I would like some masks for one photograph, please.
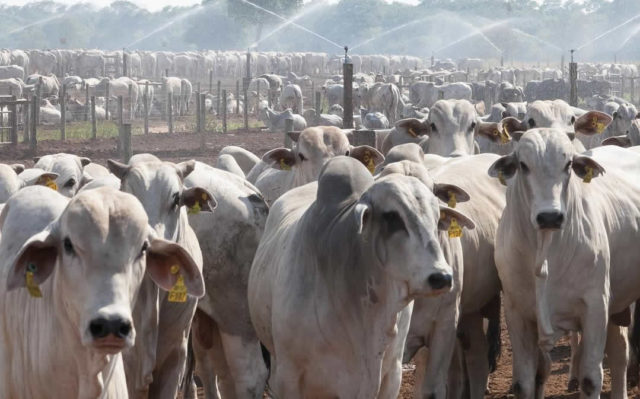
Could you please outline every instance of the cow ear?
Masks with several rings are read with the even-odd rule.
[[[429,135],[431,132],[430,122],[426,121],[422,121],[418,119],[414,118],[407,118],[396,122],[395,127],[401,129],[405,129],[407,133],[411,136],[415,138],[422,136]]]
[[[37,179],[33,184],[35,185],[39,185],[46,186],[54,190],[55,191],[59,190],[58,189],[56,182],[55,182],[59,175],[57,173],[49,172],[43,172]]]
[[[51,228],[48,228],[43,231],[36,234],[26,241],[18,253],[10,267],[7,279],[7,290],[11,290],[27,286],[27,271],[33,273],[32,284],[37,286],[46,281],[53,271],[58,255],[58,248],[56,236]]]
[[[183,162],[182,162],[175,165],[176,168],[179,176],[183,181],[195,168],[196,164],[195,160],[191,160]]]
[[[179,276],[182,276],[188,294],[197,298],[204,296],[205,290],[202,273],[200,269],[186,250],[181,246],[175,243],[161,239],[156,238],[152,240],[147,252],[146,265],[148,274],[156,284],[161,288],[167,291],[171,290],[177,282]]]
[[[449,207],[454,208],[458,202],[467,202],[470,198],[469,194],[464,190],[457,186],[452,184],[448,184],[436,183],[434,185],[433,192],[435,196],[439,198],[442,202],[447,203]]]
[[[197,213],[201,211],[212,212],[217,206],[217,202],[213,196],[206,190],[200,187],[191,187],[193,188],[184,189],[181,194],[180,199],[180,205],[186,206],[189,210],[190,213]]]
[[[127,175],[132,167],[130,166],[111,159],[107,160],[107,166],[110,172],[120,179],[120,180],[124,180]]]
[[[350,149],[349,156],[359,161],[373,174],[377,166],[384,162],[385,158],[384,155],[374,148],[367,145],[356,146]]]
[[[79,157],[80,162],[83,167],[91,163],[91,159],[87,157]]]
[[[370,219],[371,209],[369,204],[362,202],[356,204],[354,213],[356,220],[357,230],[358,234],[362,234],[366,225]]]
[[[516,132],[512,132],[511,135],[512,140],[516,142],[519,142],[521,138],[525,133],[525,131],[514,131]]]
[[[513,152],[512,154],[504,156],[500,158],[492,164],[488,171],[489,176],[500,179],[500,182],[504,185],[506,185],[506,179],[513,177],[518,167],[518,163],[516,155]]]
[[[440,230],[447,231],[452,226],[454,218],[457,225],[461,227],[464,227],[470,230],[475,228],[475,224],[472,220],[462,213],[451,208],[446,206],[440,206],[440,217],[438,223],[438,229]]]
[[[579,156],[577,155],[573,157],[572,164],[572,168],[578,177],[582,178],[587,183],[593,178],[605,173],[605,169],[601,165],[591,158],[586,156]]]
[[[42,157],[35,156],[37,157],[33,157],[33,160],[34,164],[37,164],[41,158]]]
[[[276,148],[265,153],[262,158],[262,161],[270,165],[272,168],[282,170],[290,170],[295,165],[297,161],[295,153],[291,149],[283,148]]]
[[[297,143],[299,139],[301,132],[286,132],[287,135],[292,141]]]
[[[526,123],[514,117],[510,116],[501,120],[500,124],[502,128],[501,131],[505,132],[507,135],[511,135],[516,132],[521,131],[526,131],[527,127]]]
[[[603,132],[612,121],[612,117],[605,113],[597,111],[589,111],[577,119],[574,124],[574,132],[589,135],[599,134]]]
[[[601,145],[613,145],[623,147],[630,147],[631,143],[630,138],[626,135],[622,135],[620,136],[614,136],[604,139],[601,143]]]
[[[13,164],[9,166],[14,170],[14,172],[17,174],[19,174],[23,172],[25,168],[26,167],[22,164]]]
[[[502,129],[502,125],[500,123],[490,122],[477,122],[475,129],[475,135],[483,136],[494,142],[508,143],[512,138]]]

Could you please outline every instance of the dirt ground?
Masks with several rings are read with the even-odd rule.
[[[259,155],[273,148],[283,146],[284,136],[280,133],[269,133],[256,128],[248,131],[236,131],[225,134],[219,133],[206,133],[203,146],[202,136],[191,133],[170,134],[162,133],[154,133],[147,135],[134,135],[132,141],[133,153],[150,152],[165,160],[179,161],[194,159],[214,165],[218,153],[224,146],[231,145],[241,146]],[[59,152],[67,152],[91,158],[94,162],[105,165],[108,158],[119,159],[116,149],[116,138],[104,138],[95,140],[39,141],[36,154],[30,151],[27,145],[20,144],[16,147],[6,144],[0,145],[0,163],[23,163],[28,167],[33,165],[32,157]],[[546,398],[579,398],[578,393],[567,393],[570,350],[567,339],[560,341],[552,353],[553,363],[551,376],[546,385]],[[503,321],[502,337],[503,343],[503,352],[496,372],[491,375],[487,398],[499,399],[513,397],[510,393],[512,353],[505,326]],[[405,399],[412,398],[414,382],[414,370],[408,368],[404,373],[400,398]],[[635,387],[629,390],[629,397],[640,398],[640,390]],[[603,397],[608,397],[609,384],[607,375],[605,375],[605,388]]]

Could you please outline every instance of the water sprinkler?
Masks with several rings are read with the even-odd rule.
[[[574,63],[574,52],[576,51],[575,49],[571,49],[570,51],[571,57],[571,63]]]
[[[350,60],[348,56],[348,50],[349,50],[348,46],[344,46],[345,53],[345,57],[344,62],[345,64],[350,63]]]

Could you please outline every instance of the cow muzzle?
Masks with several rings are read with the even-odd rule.
[[[453,283],[453,278],[451,274],[442,272],[437,272],[429,275],[427,279],[428,284],[432,291],[429,296],[433,296],[448,292],[451,290]]]
[[[110,354],[118,353],[130,343],[133,329],[131,320],[119,317],[106,318],[100,317],[90,321],[88,328],[88,332],[92,340],[92,346],[100,351]]]
[[[545,229],[556,230],[561,229],[564,221],[564,213],[557,211],[539,212],[536,217],[536,222],[540,230],[541,229]]]

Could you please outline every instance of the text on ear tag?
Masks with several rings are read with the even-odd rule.
[[[291,166],[290,166],[286,163],[284,158],[281,158],[280,161],[280,166],[281,170],[289,171],[291,170]]]
[[[592,128],[596,129],[597,133],[599,134],[603,133],[603,132],[605,129],[606,128],[604,123],[598,121],[598,117],[597,116],[593,116],[592,122],[591,124]]]
[[[55,181],[56,180],[50,179],[52,178],[47,178],[45,184],[48,187],[55,191],[59,190],[58,189],[57,185]]]
[[[196,201],[194,205],[188,209],[187,213],[190,214],[196,214],[200,213],[201,209],[200,203]]]
[[[507,184],[502,171],[498,171],[498,178],[501,184],[506,186]]]
[[[449,238],[458,238],[462,236],[462,229],[458,224],[456,219],[452,218],[449,225],[448,232]]]
[[[448,193],[449,197],[448,206],[451,208],[455,208],[457,203],[456,197],[454,192],[450,191]]]
[[[168,299],[169,302],[186,302],[187,296],[187,290],[185,285],[183,275],[179,274],[176,282],[169,292]],[[171,274],[178,274],[180,269],[178,265],[173,265],[170,270]]]
[[[375,164],[371,155],[370,151],[365,151],[363,159],[363,162],[372,175],[374,174],[375,168]]]
[[[583,182],[586,183],[590,183],[593,177],[593,168],[590,166],[585,166],[586,172],[585,177],[584,175]]]
[[[34,263],[29,263],[27,267],[26,278],[26,286],[29,293],[31,297],[38,298],[42,298],[42,293],[38,286],[34,281],[34,274],[37,269]]]

